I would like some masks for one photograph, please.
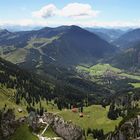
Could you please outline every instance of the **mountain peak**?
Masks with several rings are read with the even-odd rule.
[[[0,36],[3,37],[4,37],[11,34],[11,32],[7,31],[9,30],[3,29],[1,30],[0,31]]]
[[[71,25],[70,28],[73,29],[83,29],[80,27],[75,25]]]
[[[54,31],[58,31],[61,32],[59,31],[63,32],[62,31],[75,30],[79,30],[80,29],[81,31],[82,28],[78,26],[74,25],[68,26],[65,25],[61,26],[52,28],[54,27],[45,27],[39,30],[40,31],[49,31],[49,30]]]
[[[11,33],[6,29],[0,29],[0,34],[5,33]]]

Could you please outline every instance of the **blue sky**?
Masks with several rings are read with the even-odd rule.
[[[0,26],[9,25],[34,26],[50,26],[69,25],[74,24],[87,27],[100,26],[116,27],[123,26],[140,26],[140,15],[139,17],[140,11],[140,0],[1,0],[0,3]]]

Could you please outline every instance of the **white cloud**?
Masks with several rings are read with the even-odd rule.
[[[140,20],[123,21],[99,21],[99,18],[96,18],[96,20],[94,20],[96,16],[100,13],[100,11],[94,10],[89,4],[77,3],[70,3],[65,6],[61,8],[56,7],[54,4],[50,4],[43,7],[39,10],[34,12],[32,12],[33,17],[30,17],[30,19],[26,19],[8,20],[0,20],[0,25],[1,27],[12,26],[50,26],[55,27],[53,26],[68,25],[76,25],[84,27],[108,27],[112,28],[116,27],[140,27]],[[23,10],[27,10],[23,7],[22,11]],[[49,18],[49,17],[53,17],[54,18]]]
[[[78,18],[89,18],[96,17],[99,13],[99,11],[93,10],[91,6],[89,4],[75,3],[71,3],[67,5],[61,9],[57,8],[54,4],[50,4],[43,7],[38,11],[33,12],[33,15],[34,17],[47,18],[55,16],[62,17]]]
[[[75,3],[71,3],[71,4],[66,5],[64,8],[60,10],[60,15],[65,17],[80,18],[81,18],[96,17],[98,15],[99,11],[97,11],[93,10],[91,6],[88,4]]]
[[[38,11],[33,12],[33,16],[36,17],[46,18],[51,17],[56,15],[56,13],[57,9],[55,5],[51,4],[47,5],[43,7]]]

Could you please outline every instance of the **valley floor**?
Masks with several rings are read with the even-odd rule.
[[[103,129],[105,133],[107,133],[114,130],[116,125],[120,124],[118,123],[123,119],[119,118],[116,120],[112,120],[108,119],[107,115],[109,108],[109,106],[108,106],[105,108],[104,108],[100,105],[91,105],[93,106],[85,107],[84,109],[84,113],[83,117],[79,117],[79,113],[74,113],[70,110],[64,110],[59,113],[59,115],[63,117],[65,120],[69,120],[78,125],[84,129],[87,130],[88,128],[95,129]]]

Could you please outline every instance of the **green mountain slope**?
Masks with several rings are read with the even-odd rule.
[[[138,45],[136,44],[140,42],[140,29],[138,28],[139,29],[135,29],[127,32],[114,41],[114,44],[118,46],[118,47],[125,48],[132,47],[136,45]]]
[[[126,49],[120,53],[116,55],[115,56],[110,58],[109,61],[110,63],[117,67],[124,69],[129,70],[134,72],[139,71],[140,67],[140,45],[139,42],[136,46],[135,44],[134,46],[127,49]]]
[[[52,88],[50,84],[45,81],[40,79],[40,78],[35,75],[28,72],[19,68],[15,65],[0,58],[0,95],[4,100],[5,98],[4,102],[5,104],[10,101],[17,104],[20,104],[21,101],[25,100],[27,104],[37,103],[39,102],[41,97],[44,98],[49,99],[47,98],[51,97],[51,92]]]
[[[46,63],[49,64],[66,65],[70,64],[89,63],[94,63],[97,59],[101,58],[106,54],[114,52],[116,49],[108,43],[96,35],[85,30],[77,26],[60,26],[62,27],[52,28],[44,28],[40,30],[34,31],[28,31],[11,33],[7,34],[7,32],[2,33],[2,36],[0,36],[0,48],[1,56],[6,59],[15,63],[21,63],[24,65],[31,65],[35,67],[39,67],[41,65],[39,64],[45,65]],[[20,56],[21,55],[20,59],[16,59]]]
[[[26,71],[19,68],[15,65],[2,59],[0,59],[0,95],[4,102],[1,102],[1,107],[3,107],[6,103],[7,105],[14,104],[17,108],[17,105],[21,105],[22,103],[23,107],[24,105],[25,111],[27,106],[33,106],[33,107],[37,105],[39,108],[39,103],[45,104],[46,101],[54,101],[57,105],[61,104],[61,108],[67,108],[71,104],[83,104],[87,98],[87,94],[88,94],[90,101],[89,99],[89,104],[96,103],[100,102],[105,96],[105,93],[108,93],[108,97],[111,94],[110,91],[103,86],[97,85],[99,84],[92,81],[89,81],[77,75],[74,71],[75,70],[68,71],[64,69],[60,69],[60,72],[57,77],[56,79],[52,79],[48,78],[47,83],[46,80],[48,76],[45,76],[42,78],[37,75],[32,74]]]

